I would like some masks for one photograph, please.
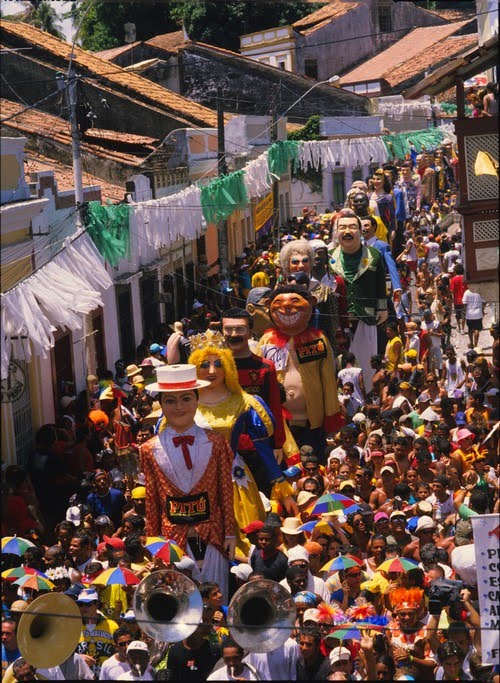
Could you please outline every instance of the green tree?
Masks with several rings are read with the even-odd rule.
[[[48,0],[30,0],[24,12],[9,18],[15,21],[21,21],[28,23],[53,35],[59,38],[63,38],[62,28],[58,20],[58,16]]]
[[[156,35],[178,30],[180,21],[183,21],[189,36],[194,40],[233,50],[239,50],[239,35],[277,26],[288,24],[316,10],[321,4],[312,4],[305,2],[259,2],[226,0],[222,2],[203,2],[199,0],[185,0],[174,3],[115,3],[97,2],[85,16],[79,34],[79,42],[84,48],[94,51],[102,50],[124,44],[124,35],[123,24],[132,21],[136,26],[138,40],[147,40]],[[84,0],[80,3],[74,3],[70,13],[76,25],[88,6],[90,0]]]

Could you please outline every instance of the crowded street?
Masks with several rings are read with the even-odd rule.
[[[238,113],[248,97],[242,74],[224,79],[240,89],[235,106],[218,84],[216,110],[186,93],[169,91],[172,81],[151,84],[149,69],[167,64],[164,37],[188,70],[208,59],[210,45],[172,33],[142,41],[129,26],[123,48],[112,42],[91,51],[85,13],[72,18],[85,39],[73,43],[66,74],[58,84],[69,116],[12,99],[12,89],[23,87],[23,57],[10,54],[3,113],[2,170],[2,680],[345,681],[406,680],[500,681],[500,465],[499,456],[500,332],[498,290],[498,89],[487,35],[478,49],[475,32],[456,33],[454,20],[409,2],[414,31],[444,31],[440,40],[463,40],[461,58],[439,66],[442,80],[453,66],[456,119],[449,116],[433,73],[426,71],[403,87],[404,106],[387,95],[369,110],[355,80],[360,69],[354,58],[329,79],[310,73],[285,107],[275,92],[273,116]],[[7,51],[68,59],[63,38],[31,24],[26,17],[0,22]],[[127,79],[130,104],[116,133],[98,119],[122,97],[119,80]],[[289,23],[298,36],[338,15],[325,13],[335,2]],[[241,32],[241,53],[249,63],[263,30],[277,31],[264,25]],[[352,114],[324,113],[317,86]],[[152,134],[178,107],[188,124]],[[479,55],[489,82],[476,78],[471,55]],[[132,45],[142,61],[114,62]],[[292,117],[297,103],[310,106],[305,117]],[[286,62],[259,68],[293,73]],[[480,2],[460,28],[485,12]],[[81,110],[98,121],[82,128]],[[162,89],[172,101],[163,112]],[[365,56],[366,74],[377,57]]]

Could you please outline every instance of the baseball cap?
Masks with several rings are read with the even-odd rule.
[[[288,566],[293,562],[298,560],[302,560],[308,562],[309,560],[309,554],[306,549],[302,546],[298,545],[293,547],[288,550]]]
[[[77,603],[86,603],[97,602],[99,601],[99,597],[97,593],[94,589],[88,588],[83,588],[78,595],[77,599]]]
[[[294,465],[284,470],[283,474],[287,477],[293,477],[302,474],[302,471],[298,466]]]
[[[417,399],[417,403],[423,403],[430,402],[431,399],[429,394],[427,394],[424,392],[420,394]]]
[[[247,581],[250,575],[253,571],[252,567],[248,564],[244,563],[241,563],[231,567],[230,572],[236,576],[239,579],[243,581]]]
[[[386,512],[380,511],[382,512],[377,512],[374,517],[374,522],[376,523],[382,519],[389,519],[389,517]]]
[[[298,496],[297,499],[297,504],[300,506],[306,505],[316,498],[317,496],[310,492],[305,491],[301,491]]]
[[[120,620],[130,621],[134,621],[136,620],[136,616],[133,610],[131,609],[130,609],[120,615]]]
[[[303,616],[303,624],[307,621],[312,621],[318,624],[321,613],[318,609],[314,608],[310,608],[306,610],[305,609]]]
[[[346,480],[340,483],[339,490],[341,491],[347,487],[349,487],[353,488],[354,491],[356,487],[356,483],[354,481],[350,480]]]
[[[95,520],[95,525],[100,526],[111,525],[112,523],[109,517],[105,515],[99,515]]]
[[[430,516],[425,515],[421,517],[420,517],[417,523],[416,531],[428,529],[432,529],[436,528],[436,525],[434,521]]]
[[[441,418],[440,417],[430,406],[422,412],[420,416],[421,419],[427,422],[439,422]]]
[[[156,343],[153,343],[150,347],[150,353],[158,353],[162,351],[164,347]]]
[[[66,409],[69,405],[75,401],[77,397],[75,396],[63,396],[60,401],[60,406],[62,409]]]
[[[71,584],[70,588],[65,591],[64,590],[64,594],[74,599],[77,599],[81,593],[85,588],[86,587],[82,584],[80,583],[76,583],[72,585]]]
[[[322,552],[322,548],[320,544],[314,541],[309,541],[304,544],[304,547],[309,554],[309,555],[314,554],[314,555],[323,553]]]
[[[195,566],[195,562],[192,558],[187,555],[185,555],[177,562],[173,563],[177,569],[182,570],[192,570]]]
[[[417,512],[417,514],[421,512],[421,516],[430,516],[432,513],[433,508],[431,503],[428,501],[423,500],[425,501],[419,501],[416,506]]]
[[[350,659],[351,655],[350,651],[346,648],[342,647],[336,647],[331,651],[329,655],[330,663],[334,664],[340,661],[346,661]]]
[[[123,540],[123,539],[116,537],[110,537],[105,535],[104,534],[103,539],[107,546],[108,545],[115,549],[124,550],[125,548],[125,544]]]
[[[365,415],[362,413],[357,413],[352,417],[352,421],[355,425],[359,425],[362,422],[366,420],[366,415]]]
[[[388,466],[381,467],[380,474],[382,474],[385,472],[389,472],[394,475],[395,475],[394,469],[392,467]]]
[[[392,512],[390,516],[390,519],[402,518],[406,520],[406,516],[404,512],[402,511],[396,510]]]
[[[404,355],[408,358],[417,358],[418,354],[417,350],[412,348],[411,348],[404,352]]]
[[[72,506],[67,509],[66,515],[66,521],[72,522],[75,526],[79,526],[81,522],[81,509],[77,506]]]
[[[127,650],[126,649],[127,654],[131,651],[143,651],[147,653],[148,653],[148,648],[145,642],[139,641],[133,641],[128,645]]]
[[[466,351],[465,355],[467,358],[471,358],[473,359],[477,358],[479,354],[474,349],[470,349]]]
[[[263,524],[265,523],[260,520],[255,520],[250,523],[245,527],[240,530],[244,533],[247,534],[257,531],[260,531],[265,525]]]
[[[410,383],[405,381],[404,381],[400,383],[399,388],[401,390],[409,390],[412,388]]]
[[[459,426],[467,424],[466,417],[464,412],[457,412],[455,420],[457,425],[459,425]]]
[[[143,486],[139,486],[132,489],[131,494],[131,498],[135,500],[140,499],[144,499],[146,496],[146,488]]]
[[[381,451],[372,451],[371,454],[371,458],[376,457],[384,457],[384,453]]]

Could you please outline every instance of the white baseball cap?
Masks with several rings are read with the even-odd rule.
[[[307,621],[312,621],[318,624],[320,615],[321,614],[319,610],[314,608],[311,608],[306,610],[305,611],[303,615],[303,624]]]
[[[417,533],[419,530],[430,529],[436,528],[436,525],[434,521],[430,516],[424,515],[420,517],[417,523],[416,529]]]
[[[148,652],[148,648],[145,642],[139,641],[135,640],[137,641],[132,641],[128,646],[126,652],[129,653],[129,651],[141,651]]]
[[[309,562],[309,554],[305,548],[299,545],[288,550],[288,565],[295,561],[300,560],[304,561]]]
[[[66,521],[72,522],[75,526],[79,526],[81,522],[81,509],[77,506],[72,506],[67,509],[66,515]]]
[[[350,651],[346,648],[342,647],[336,647],[331,651],[329,655],[330,663],[334,664],[340,661],[346,661],[350,659],[351,655]]]
[[[230,572],[236,576],[239,579],[246,582],[253,571],[252,567],[248,564],[244,563],[241,563],[231,567]]]

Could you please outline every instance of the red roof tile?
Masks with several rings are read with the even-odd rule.
[[[147,44],[160,48],[169,52],[177,52],[179,47],[184,43],[189,41],[185,39],[184,35],[182,30],[158,35],[144,42]]]
[[[390,78],[393,70],[413,59],[439,42],[460,30],[467,22],[460,22],[438,26],[422,27],[415,29],[388,48],[341,77],[340,81],[341,85],[356,83],[362,83]]]
[[[119,56],[122,54],[127,52],[137,46],[141,44],[141,41],[135,41],[135,42],[127,44],[101,51],[94,52],[93,54],[102,59],[110,61],[114,58]]]
[[[453,58],[462,52],[478,44],[478,34],[470,34],[462,36],[452,36],[441,41],[433,46],[431,50],[425,50],[415,57],[401,64],[397,67],[386,74],[383,78],[393,87],[426,70],[427,68],[449,59]]]
[[[146,104],[151,104],[161,109],[166,113],[186,123],[208,127],[215,127],[217,123],[216,113],[210,109],[173,92],[135,73],[129,72],[79,47],[75,47],[73,51],[75,55],[73,62],[76,68],[83,73],[96,75],[105,83],[123,92],[139,99]],[[0,23],[0,29],[6,37],[32,45],[43,53],[48,53],[57,60],[62,60],[67,63],[71,47],[68,43],[28,24],[11,22],[3,19]]]
[[[360,2],[354,2],[347,0],[334,0],[316,11],[291,24],[294,29],[300,32],[310,32],[311,29],[315,30],[318,24],[324,24],[328,20],[336,19],[344,15],[361,4]]]

